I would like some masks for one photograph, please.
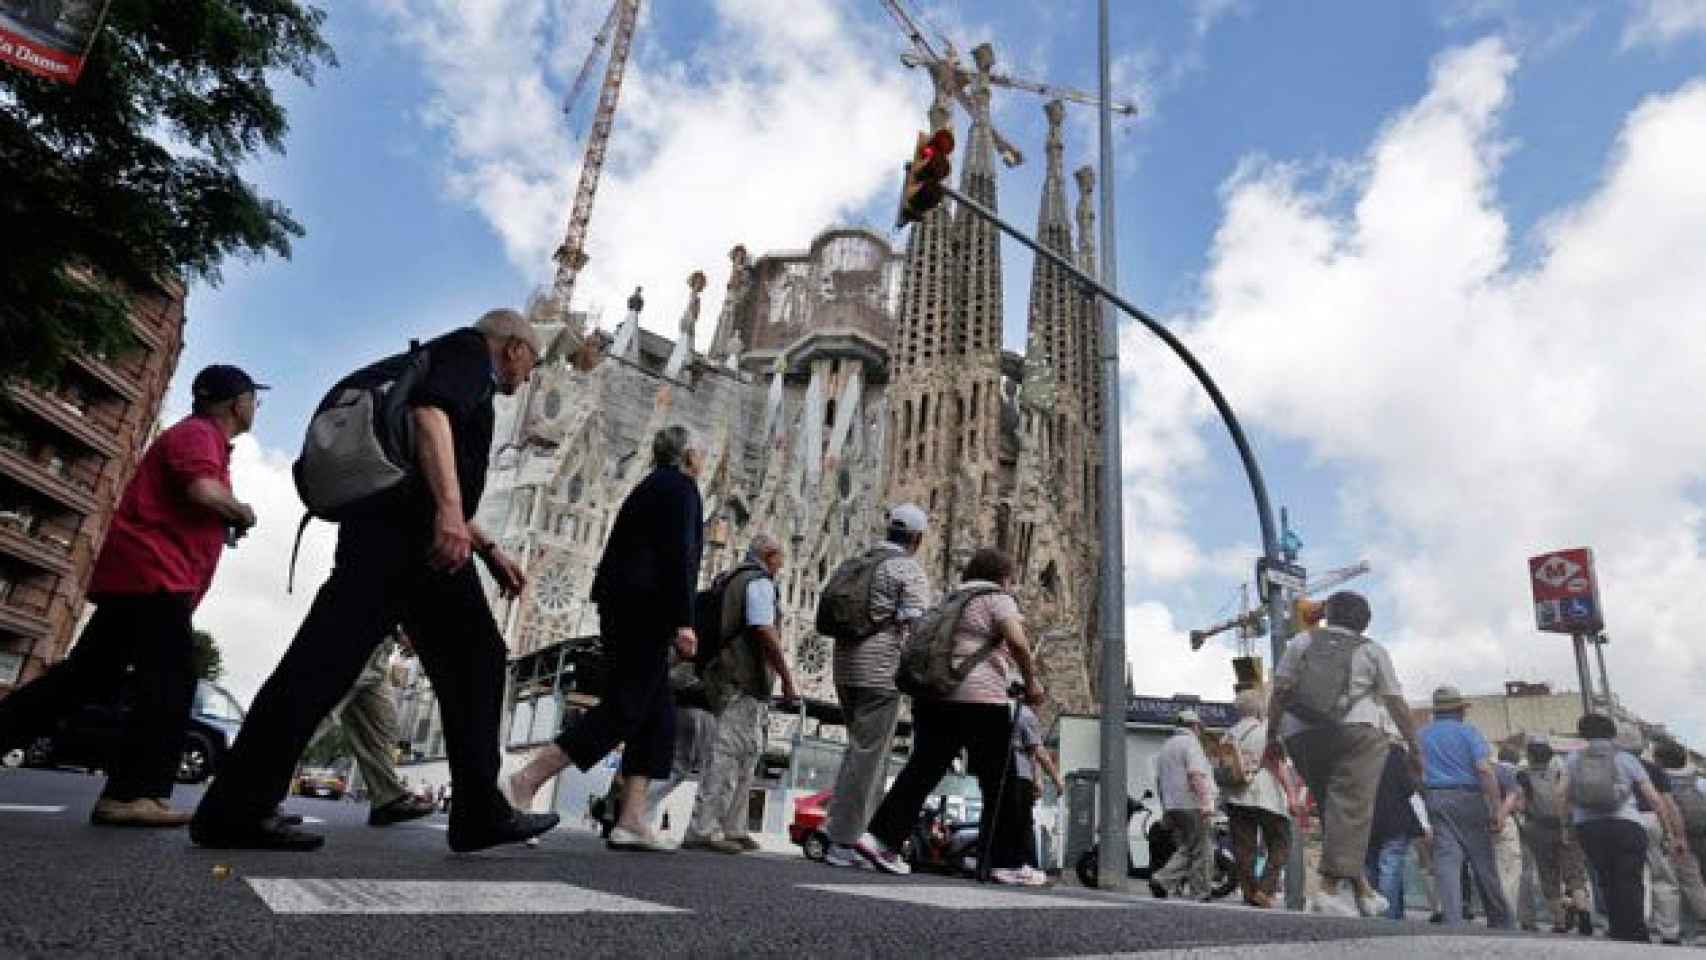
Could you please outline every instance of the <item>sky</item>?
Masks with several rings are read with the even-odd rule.
[[[1181,336],[1215,376],[1247,430],[1276,505],[1287,505],[1313,572],[1368,560],[1373,636],[1387,644],[1412,700],[1446,682],[1479,694],[1515,678],[1576,688],[1569,639],[1535,631],[1525,558],[1559,547],[1594,547],[1608,624],[1610,684],[1628,706],[1706,746],[1705,658],[1692,620],[1706,571],[1706,432],[1692,426],[1693,393],[1706,378],[1706,176],[1706,0],[1281,4],[1246,0],[1150,0],[1112,4],[1113,87],[1140,115],[1115,119],[1115,193],[1119,289]],[[257,159],[247,174],[307,226],[292,259],[229,264],[222,285],[192,290],[187,344],[168,409],[182,414],[188,380],[206,362],[238,362],[275,386],[235,456],[234,483],[263,521],[227,560],[197,620],[221,640],[233,689],[246,701],[276,661],[330,562],[333,528],[310,528],[293,595],[282,590],[298,508],[287,473],[310,409],[341,373],[501,305],[518,305],[551,275],[590,122],[591,94],[565,116],[561,103],[609,6],[602,0],[345,0],[332,8],[325,29],[342,62],[311,85],[280,81],[292,125],[287,154]],[[712,277],[704,316],[718,310],[729,248],[798,249],[829,224],[864,224],[889,235],[897,176],[930,97],[925,79],[899,62],[907,42],[876,0],[675,0],[645,4],[575,299],[613,326],[632,287],[647,289],[646,326],[673,337],[693,269]],[[1184,368],[1143,328],[1126,322],[1121,339],[1126,641],[1139,693],[1230,696],[1230,641],[1191,654],[1186,633],[1232,612],[1261,542],[1249,489],[1225,430]],[[1096,87],[1095,4],[924,0],[912,6],[962,50],[991,41],[1002,66],[1021,76],[1092,90]],[[1029,159],[999,178],[999,208],[1022,227],[1035,226],[1045,125],[1038,96],[999,90],[994,121]],[[1031,259],[1013,243],[1004,248],[1007,345],[1021,348]],[[1096,160],[1095,111],[1069,107],[1068,168]]]

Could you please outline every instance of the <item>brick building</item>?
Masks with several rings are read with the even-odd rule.
[[[13,383],[6,385],[0,404],[0,698],[40,673],[67,653],[83,610],[85,587],[114,509],[157,423],[163,398],[181,352],[184,317],[184,288],[173,282],[168,289],[132,296],[131,324],[137,341],[131,349],[104,357],[74,355],[67,360],[57,386],[49,388]]]

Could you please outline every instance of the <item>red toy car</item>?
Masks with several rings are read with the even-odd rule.
[[[827,805],[832,794],[831,789],[795,799],[794,816],[788,827],[790,841],[800,845],[806,858],[816,861],[823,861],[829,845],[829,839],[823,828],[827,815]]]

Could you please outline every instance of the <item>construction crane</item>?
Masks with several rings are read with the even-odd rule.
[[[982,44],[972,50],[975,70],[963,66],[953,43],[932,26],[931,30],[942,45],[941,53],[932,45],[919,22],[923,19],[908,13],[899,0],[878,0],[914,45],[914,52],[902,52],[901,62],[908,67],[926,67],[936,75],[937,80],[974,119],[980,115],[965,90],[978,77],[990,85],[1022,90],[1085,105],[1100,106],[1102,99],[1083,91],[1019,78],[993,71],[994,51],[990,44]],[[995,147],[1005,165],[1010,168],[1023,164],[1023,154],[991,124],[990,130]],[[1128,102],[1115,102],[1109,106],[1114,111],[1128,116],[1137,114],[1137,106]]]
[[[1206,641],[1229,630],[1239,629],[1241,640],[1246,642],[1263,634],[1266,628],[1266,609],[1262,606],[1251,608],[1248,602],[1248,592],[1246,588],[1240,613],[1236,616],[1206,628],[1189,631],[1189,635],[1192,651],[1200,650]],[[1307,580],[1304,591],[1298,596],[1300,600],[1336,587],[1365,574],[1371,570],[1370,564],[1365,561],[1353,565],[1329,571]]]
[[[576,278],[588,260],[585,245],[594,199],[604,163],[638,15],[641,0],[614,0],[610,11],[564,102],[565,115],[572,111],[605,47],[611,48],[585,149],[580,176],[563,241],[554,254],[556,273],[544,308],[548,315],[561,322],[569,323],[569,306]]]

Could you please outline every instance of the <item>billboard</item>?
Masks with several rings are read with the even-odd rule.
[[[1591,548],[1576,548],[1557,551],[1529,558],[1528,562],[1537,626],[1540,631],[1571,634],[1598,633],[1604,625]]]
[[[0,61],[48,78],[74,84],[78,79],[95,36],[111,0],[0,0]]]

